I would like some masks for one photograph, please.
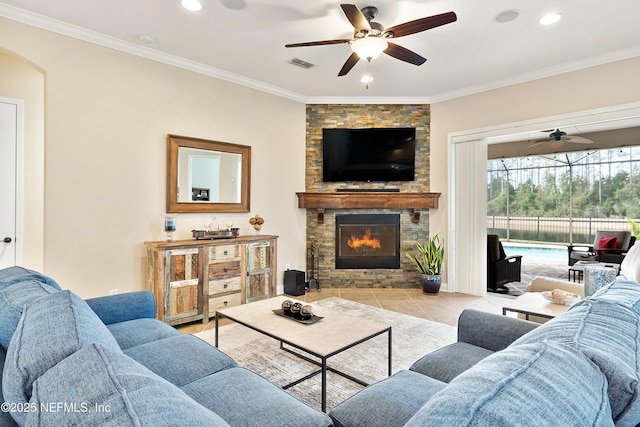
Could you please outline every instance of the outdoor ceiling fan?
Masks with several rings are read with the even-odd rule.
[[[418,66],[423,64],[427,59],[414,52],[396,44],[389,42],[387,39],[403,37],[457,21],[457,17],[454,11],[415,20],[385,29],[381,24],[373,21],[379,10],[373,6],[368,6],[359,10],[354,4],[340,4],[341,8],[349,21],[355,29],[353,38],[287,44],[285,47],[300,47],[336,44],[350,44],[353,51],[337,75],[344,76],[351,70],[360,59],[371,60],[377,58],[380,54],[384,53],[395,58]]]
[[[543,130],[542,132],[551,132],[547,139],[538,140],[533,143],[528,147],[533,147],[545,143],[549,143],[552,148],[557,149],[563,146],[565,142],[581,144],[593,144],[592,140],[583,137],[577,136],[568,136],[566,132],[556,129],[554,132],[552,128],[547,130]]]

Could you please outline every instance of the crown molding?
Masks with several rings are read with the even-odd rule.
[[[0,16],[19,22],[39,28],[109,48],[194,72],[247,87],[302,103],[306,102],[306,97],[300,94],[285,90],[281,88],[251,79],[213,67],[155,50],[148,47],[129,42],[57,20],[5,4],[0,3]]]

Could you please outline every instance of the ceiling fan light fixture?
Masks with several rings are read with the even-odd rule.
[[[202,3],[198,0],[181,0],[181,3],[182,7],[188,10],[193,11],[198,11],[202,9]]]
[[[365,37],[352,42],[351,48],[361,59],[370,60],[375,59],[381,55],[383,51],[388,48],[388,42],[382,38],[374,37]]]
[[[541,17],[538,21],[540,25],[551,25],[559,21],[562,17],[563,16],[559,13],[548,13]]]
[[[360,80],[362,83],[367,84],[373,81],[373,77],[371,75],[367,74],[368,75],[364,75]]]

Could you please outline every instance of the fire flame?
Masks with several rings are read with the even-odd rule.
[[[351,236],[346,244],[351,248],[358,249],[364,246],[370,247],[374,249],[381,249],[381,244],[379,239],[372,238],[370,229],[366,229],[365,235],[361,238],[354,235]]]

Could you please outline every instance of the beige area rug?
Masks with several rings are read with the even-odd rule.
[[[338,310],[358,318],[360,317],[392,326],[392,373],[407,369],[419,358],[430,352],[456,341],[457,331],[455,327],[377,308],[336,297],[332,297],[312,303],[319,306]],[[219,348],[234,359],[241,365],[261,375],[278,386],[283,386],[317,370],[316,366],[280,349],[279,342],[240,325],[231,324],[220,327],[219,336]],[[365,342],[328,359],[327,365],[370,383],[384,379],[388,375],[387,350],[387,333]],[[328,371],[327,378],[327,410],[355,393],[364,387]],[[287,391],[312,407],[321,410],[321,375],[316,376],[289,389]],[[194,334],[213,345],[215,341],[215,330],[210,330]]]

